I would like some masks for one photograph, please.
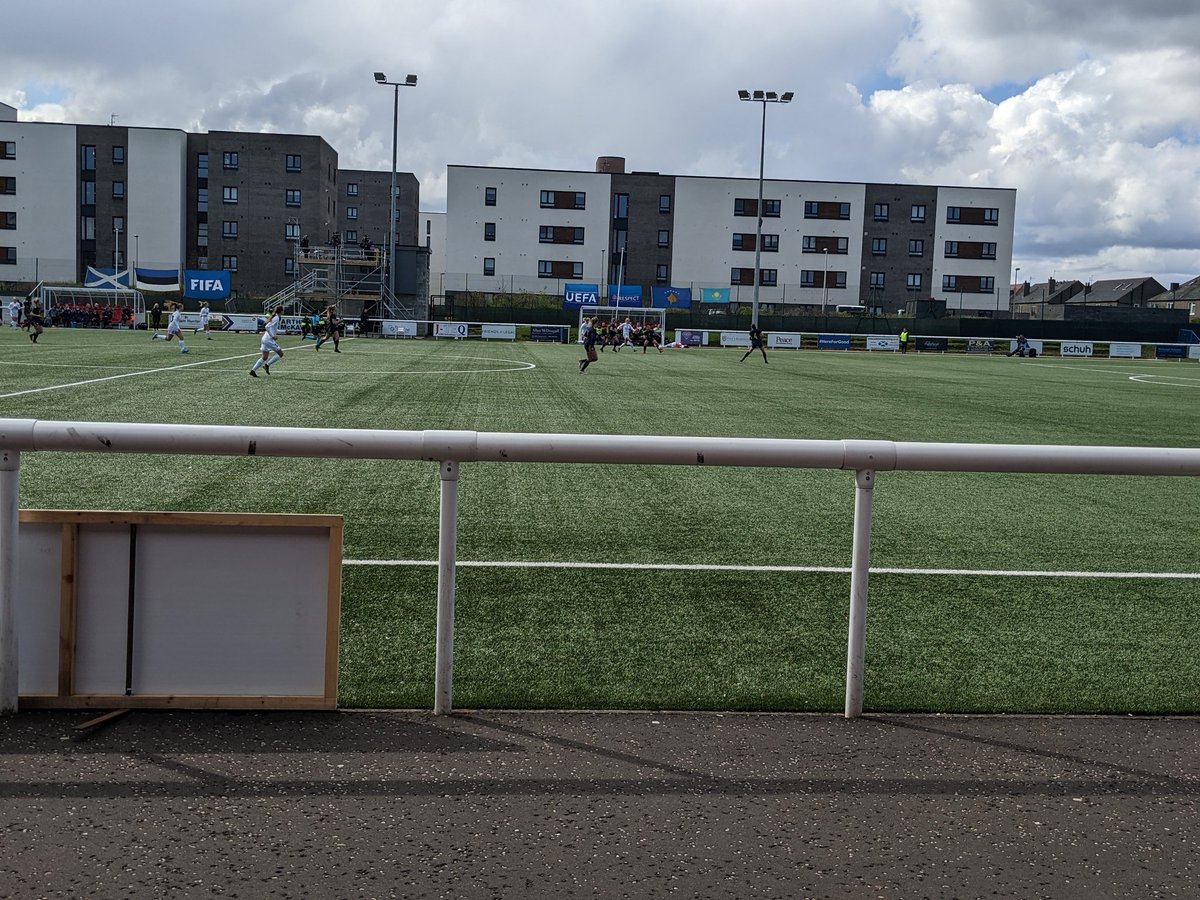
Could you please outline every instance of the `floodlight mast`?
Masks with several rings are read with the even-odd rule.
[[[388,257],[387,283],[390,290],[394,293],[395,277],[396,213],[398,110],[398,90],[400,86],[413,87],[417,85],[418,77],[414,74],[408,74],[403,82],[388,81],[384,72],[378,71],[373,73],[376,84],[394,86],[391,184],[390,182],[389,210]],[[381,300],[385,283],[381,278]]]
[[[763,209],[763,197],[765,146],[766,103],[790,103],[794,96],[793,91],[787,91],[779,95],[775,91],[753,90],[738,90],[739,101],[761,102],[762,106],[762,121],[760,139],[760,161],[758,183],[758,195],[755,252],[754,283],[752,311],[752,324],[758,326],[761,274],[761,248]]]

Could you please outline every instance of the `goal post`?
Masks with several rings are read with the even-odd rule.
[[[666,308],[658,307],[642,307],[595,305],[582,305],[579,312],[578,327],[582,327],[584,318],[592,318],[593,324],[614,321],[621,325],[627,317],[634,327],[644,327],[648,324],[654,324],[665,342]]]

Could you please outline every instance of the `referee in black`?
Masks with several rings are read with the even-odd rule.
[[[750,327],[749,334],[751,344],[750,348],[743,356],[740,361],[744,361],[749,356],[757,349],[762,353],[764,363],[768,362],[765,347],[765,341],[763,333],[759,327],[757,322],[753,322]]]

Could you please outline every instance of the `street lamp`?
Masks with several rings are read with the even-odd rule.
[[[824,250],[823,292],[822,307],[822,316],[826,315],[827,311],[828,289],[828,249]]]
[[[393,131],[391,181],[389,201],[388,278],[394,288],[395,249],[396,240],[396,201],[398,110],[398,90],[399,86],[416,87],[418,79],[414,73],[406,75],[404,82],[389,82],[384,73],[377,71],[373,73],[375,82],[381,85],[390,85],[394,87]]]
[[[762,121],[760,141],[760,164],[758,184],[758,198],[755,255],[754,284],[752,315],[752,324],[757,325],[759,306],[761,243],[763,212],[763,193],[765,142],[765,127],[767,103],[790,103],[795,93],[789,91],[779,94],[773,91],[756,90],[752,92],[745,90],[738,90],[738,96],[741,101],[761,102],[762,106]]]

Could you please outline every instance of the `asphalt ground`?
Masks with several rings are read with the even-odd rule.
[[[1200,896],[1200,722],[1198,718],[870,716],[854,721],[825,715],[472,711],[444,718],[418,712],[261,713],[137,711],[86,732],[74,729],[95,712],[25,712],[0,719],[0,897],[63,897],[908,897],[1135,898]]]

